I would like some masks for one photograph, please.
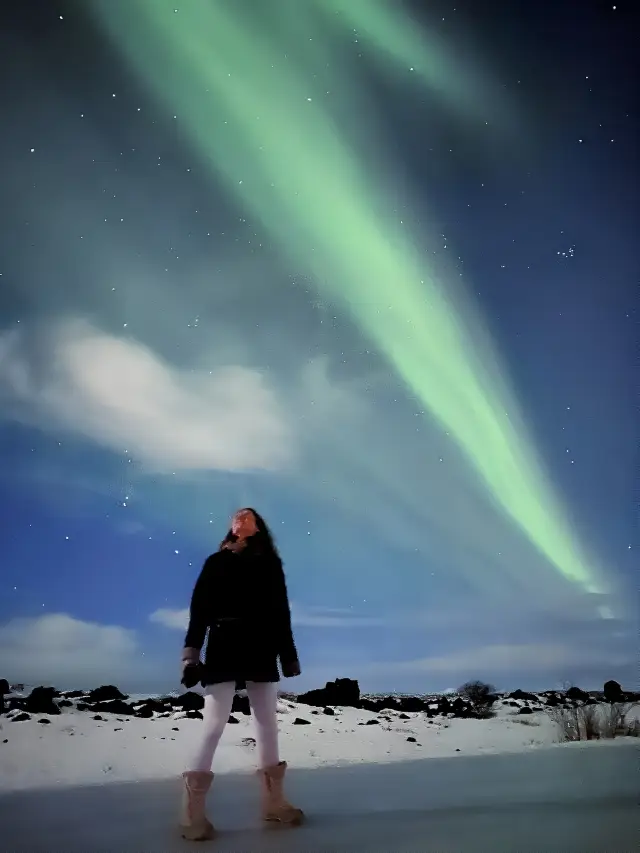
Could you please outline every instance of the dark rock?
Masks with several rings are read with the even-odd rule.
[[[38,720],[38,723],[48,725],[52,724],[50,720],[46,718],[43,718]]]
[[[28,721],[32,718],[31,717],[28,713],[21,713],[12,718],[12,722],[17,722]]]
[[[590,697],[587,693],[574,685],[567,690],[565,695],[568,700],[584,702]]]
[[[603,689],[604,695],[604,700],[612,704],[623,702],[625,699],[625,694],[622,690],[621,686],[617,681],[609,680],[604,685]]]
[[[420,712],[428,710],[429,703],[420,697],[404,697],[398,697],[398,702],[397,702],[399,710],[403,712]]]
[[[514,700],[518,700],[537,701],[537,697],[533,694],[517,689],[508,695],[508,698]]]
[[[124,694],[114,685],[104,685],[90,691],[86,700],[91,703],[116,700],[126,700],[128,697]]]
[[[233,699],[232,708],[232,713],[241,713],[248,716],[251,712],[249,699],[248,696],[235,694]]]
[[[556,694],[551,694],[546,696],[546,706],[551,707],[557,707],[561,702],[561,701]]]
[[[407,720],[411,718],[406,714],[404,713],[401,713],[398,715],[398,719]]]
[[[528,706],[524,706],[519,709],[518,715],[528,715],[533,714],[533,710]]]
[[[330,716],[335,716],[335,712],[332,708],[328,707],[323,708],[323,714]]]
[[[95,721],[105,721],[103,717],[99,715],[95,715],[92,719]]]
[[[228,723],[231,724],[239,724],[239,720],[235,717],[231,715],[230,715],[228,719]]]
[[[54,688],[40,686],[34,688],[26,699],[23,706],[28,713],[35,714],[40,714],[59,715],[61,712],[59,707],[54,701],[57,692]]]
[[[66,691],[62,694],[66,699],[75,699],[83,697],[87,695],[86,691],[76,690]]]
[[[73,706],[73,702],[71,700],[67,699],[63,699],[58,701],[58,707],[61,708],[67,707],[71,707]]]
[[[186,718],[193,719],[197,719],[201,720],[203,719],[203,715],[201,711],[197,710],[190,710],[186,712]]]
[[[451,705],[451,712],[457,717],[464,717],[469,715],[470,710],[469,706],[461,697],[457,697]]]
[[[77,711],[83,712],[91,710],[91,708],[85,703],[77,703],[76,708]]]
[[[437,713],[444,715],[451,713],[451,702],[444,696],[439,698],[438,702],[438,706]]]
[[[298,717],[294,719],[293,724],[294,725],[311,725],[310,721]]]
[[[191,691],[187,691],[175,699],[172,704],[177,707],[181,707],[184,711],[201,711],[204,707],[204,698],[201,694]]]
[[[420,697],[414,696],[386,696],[384,697],[367,697],[360,700],[359,706],[362,710],[366,710],[375,713],[379,713],[385,710],[391,710],[397,712],[418,712],[431,713],[429,706],[431,702]]]
[[[406,738],[406,741],[412,743],[416,743],[417,741],[415,737],[411,736],[410,736]]]
[[[142,716],[147,719],[155,713],[166,713],[171,711],[171,707],[165,704],[163,700],[150,698],[134,706],[127,706],[126,703],[118,703],[120,707],[124,708],[131,707],[134,713],[138,716]],[[113,713],[131,714],[131,711],[118,710]],[[102,702],[98,708],[107,710]]]
[[[333,682],[327,682],[324,688],[310,691],[297,697],[297,703],[320,707],[332,706],[360,708],[360,689],[357,680],[346,679],[337,679]]]
[[[392,710],[397,710],[397,703],[391,698],[382,698],[376,699],[370,698],[366,698],[360,700],[360,709],[375,713],[379,713],[382,711],[387,709]]]
[[[119,714],[126,716],[132,716],[136,713],[134,709],[133,705],[125,703],[123,700],[115,699],[113,700],[101,702],[94,706],[93,710],[97,710],[108,713]]]
[[[376,725],[380,725],[380,721],[376,719],[368,719],[370,720],[366,721],[365,725],[369,726]]]
[[[6,695],[11,692],[10,686],[7,680],[3,678],[4,679],[0,679],[0,696]]]

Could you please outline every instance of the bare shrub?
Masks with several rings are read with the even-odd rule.
[[[547,709],[550,717],[559,726],[562,741],[574,741],[598,739],[612,739],[618,736],[640,736],[640,721],[635,720],[631,723],[627,722],[627,716],[634,703],[583,704],[568,708],[555,707]]]
[[[560,740],[569,742],[581,740],[581,730],[579,716],[579,707],[563,708],[558,706],[548,709],[549,716],[557,725],[560,731]]]
[[[578,719],[580,730],[580,739],[585,740],[592,740],[600,738],[600,721],[598,713],[598,706],[594,704],[585,705],[578,706]]]
[[[483,708],[491,704],[495,690],[495,686],[477,680],[467,682],[459,688],[458,693],[469,701],[476,709]]]
[[[640,719],[635,719],[634,721],[625,724],[623,735],[629,737],[640,737]]]
[[[637,728],[638,722],[637,720],[630,724],[626,721],[630,710],[634,707],[634,703],[614,702],[603,706],[601,726],[601,734],[603,738],[614,738],[617,736],[624,736],[635,727]]]
[[[492,719],[496,717],[496,712],[489,707],[476,707],[475,712],[475,718],[480,720]]]

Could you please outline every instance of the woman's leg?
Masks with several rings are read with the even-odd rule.
[[[256,732],[260,766],[259,775],[262,787],[262,819],[269,822],[277,822],[291,826],[296,826],[303,822],[304,816],[302,810],[292,805],[286,798],[283,791],[285,773],[287,768],[286,762],[279,760],[277,709],[277,683],[265,683],[247,682],[247,689],[256,726]]]
[[[231,712],[235,693],[235,682],[226,682],[208,686],[205,690],[205,702],[203,716],[203,732],[201,744],[189,768],[190,771],[210,771],[215,752]]]
[[[273,767],[279,764],[277,702],[277,684],[270,682],[263,683],[255,682],[247,682],[247,690],[256,728],[256,737],[260,764],[261,768]]]

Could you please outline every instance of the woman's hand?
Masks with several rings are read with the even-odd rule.
[[[201,681],[201,663],[194,664],[188,663],[183,666],[182,677],[180,683],[189,690]]]
[[[186,646],[182,651],[181,667],[182,671],[181,683],[188,689],[194,686],[200,679],[201,664],[200,661],[200,650]]]
[[[286,662],[281,662],[282,671],[284,678],[290,678],[299,676],[301,672],[300,664],[298,660]]]

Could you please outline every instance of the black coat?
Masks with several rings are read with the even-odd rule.
[[[279,682],[278,659],[284,667],[298,660],[291,624],[291,618],[285,579],[281,561],[276,555],[263,555],[250,546],[239,552],[223,549],[207,558],[193,590],[190,609],[190,619],[184,646],[200,650],[209,631],[204,661],[202,685],[233,681],[240,689],[247,681],[264,682]]]

